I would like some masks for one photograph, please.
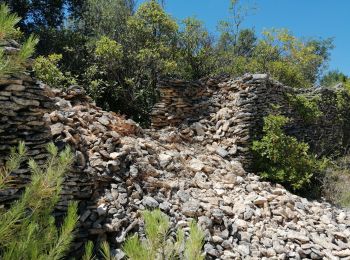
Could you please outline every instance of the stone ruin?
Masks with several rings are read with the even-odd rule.
[[[249,75],[236,79],[226,77],[208,78],[195,83],[173,80],[163,81],[160,85],[161,99],[152,112],[152,129],[142,129],[135,123],[114,113],[104,111],[95,105],[82,89],[73,86],[66,91],[54,90],[26,75],[0,80],[0,164],[3,164],[10,148],[21,140],[25,141],[32,156],[40,162],[46,159],[45,145],[52,141],[61,149],[67,145],[71,146],[75,154],[75,162],[70,172],[66,175],[61,200],[57,206],[55,216],[59,217],[65,214],[69,200],[79,201],[79,224],[73,250],[76,256],[87,240],[109,240],[115,259],[123,259],[122,244],[129,233],[138,232],[143,238],[144,232],[140,211],[146,208],[159,208],[170,217],[172,236],[178,227],[187,227],[191,219],[196,219],[205,233],[204,251],[207,259],[350,259],[350,213],[344,209],[337,208],[325,202],[310,201],[292,194],[281,186],[261,181],[257,175],[249,172],[251,162],[250,143],[261,135],[263,117],[273,111],[271,104],[279,105],[279,111],[293,119],[286,130],[300,139],[308,142],[313,150],[320,153],[344,153],[348,146],[348,112],[341,112],[334,101],[339,97],[333,89],[316,89],[306,92],[306,96],[318,96],[323,116],[312,122],[304,122],[286,98],[286,94],[297,94],[301,91],[284,86],[265,75]],[[30,177],[24,168],[13,174],[15,182],[9,188],[0,192],[0,207],[5,207],[18,196]]]
[[[194,83],[178,80],[162,81],[159,86],[160,100],[154,107],[151,116],[153,128],[158,129],[168,126],[176,126],[196,122],[208,124],[208,118],[212,121],[217,119],[210,116],[212,114],[223,114],[222,120],[218,120],[216,127],[210,129],[214,139],[218,140],[228,132],[236,139],[235,146],[226,148],[236,150],[237,154],[244,160],[247,168],[252,158],[247,151],[253,140],[257,140],[261,136],[264,117],[272,113],[276,113],[276,106],[279,114],[289,117],[291,121],[286,130],[288,134],[296,136],[298,140],[307,142],[310,146],[312,151],[319,155],[343,154],[348,150],[350,142],[349,136],[350,126],[349,107],[339,108],[338,100],[342,97],[344,103],[349,103],[350,97],[344,89],[315,88],[309,89],[295,89],[284,85],[270,78],[265,74],[257,74],[253,75],[246,75],[238,79],[232,79],[228,77],[206,78]],[[322,115],[309,122],[298,112],[298,108],[291,103],[290,98],[297,95],[304,95],[307,99],[311,100],[316,98]]]

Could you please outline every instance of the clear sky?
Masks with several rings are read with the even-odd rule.
[[[263,29],[272,28],[287,28],[293,32],[296,36],[311,37],[324,37],[322,38],[334,37],[334,41],[335,47],[332,53],[329,69],[338,69],[348,75],[350,75],[350,0],[250,0],[241,0],[242,4],[255,2],[257,9],[254,13],[245,19],[244,27],[253,27],[259,34]],[[166,0],[166,10],[174,17],[180,19],[194,15],[205,23],[210,32],[215,33],[217,22],[228,17],[228,12],[229,0]]]

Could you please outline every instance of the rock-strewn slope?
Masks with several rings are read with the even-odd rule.
[[[205,251],[208,259],[350,259],[350,214],[344,210],[333,207],[329,204],[306,200],[290,193],[280,186],[260,181],[258,176],[245,172],[241,164],[238,150],[241,144],[238,140],[237,128],[234,128],[232,119],[249,118],[249,115],[240,117],[235,109],[236,103],[224,87],[211,97],[214,105],[206,116],[196,123],[179,127],[168,127],[161,130],[142,130],[134,123],[115,114],[105,112],[93,105],[79,89],[72,89],[66,94],[57,93],[56,102],[60,107],[49,115],[52,133],[57,144],[70,144],[75,150],[77,161],[73,171],[67,178],[64,191],[65,198],[59,206],[63,211],[67,200],[79,198],[81,202],[81,225],[80,238],[96,235],[101,239],[108,238],[115,248],[114,253],[120,258],[124,255],[119,249],[128,234],[135,231],[143,233],[143,226],[139,211],[148,208],[159,208],[170,216],[173,229],[177,227],[186,227],[191,219],[196,218],[206,234]]]

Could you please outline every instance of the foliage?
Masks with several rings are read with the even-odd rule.
[[[6,54],[4,48],[0,46],[0,77],[8,76],[12,74],[20,73],[25,69],[28,58],[33,54],[35,47],[38,42],[37,38],[31,35],[23,44],[19,51],[13,54]],[[4,4],[0,4],[0,44],[4,44],[8,40],[12,40],[22,35],[16,26],[20,19],[17,15],[11,14],[9,8]]]
[[[198,20],[194,17],[190,17],[183,20],[182,22],[184,26],[179,35],[180,57],[179,61],[181,70],[180,74],[185,78],[190,79],[197,79],[209,75],[212,69],[212,63],[213,65],[212,57],[213,53],[212,40],[208,32],[201,21]]]
[[[89,10],[97,9],[104,14],[104,8],[109,8],[108,2],[112,2],[112,6],[120,6],[120,10],[124,10],[123,20],[118,21],[123,28],[114,33],[100,28],[98,32],[94,32],[88,44],[88,65],[86,70],[82,75],[82,82],[88,87],[88,91],[103,108],[123,113],[142,123],[146,123],[151,109],[157,98],[156,84],[159,76],[169,74],[177,70],[177,45],[176,40],[178,27],[176,23],[161,7],[155,0],[147,1],[140,5],[137,11],[133,14],[129,8],[124,9],[126,1],[115,0],[111,1],[104,0],[102,1],[89,1],[90,8],[84,13],[85,17],[92,17],[96,15]],[[100,50],[108,48],[114,52],[101,55]],[[109,26],[116,22],[111,21]],[[110,28],[121,28],[117,26]]]
[[[223,20],[219,22],[218,28],[221,33],[219,40],[219,46],[225,50],[235,49],[238,43],[238,38],[241,34],[241,27],[244,21],[250,13],[256,9],[256,6],[242,5],[240,0],[230,0],[229,11],[229,17],[227,20]]]
[[[71,164],[72,160],[72,154],[68,148],[59,154],[57,149],[53,144],[49,144],[47,149],[50,155],[44,166],[40,167],[34,160],[30,159],[28,165],[31,171],[31,181],[26,187],[21,197],[11,205],[10,209],[0,215],[0,254],[2,259],[61,259],[67,252],[73,239],[73,231],[78,220],[76,203],[71,203],[68,207],[68,211],[59,231],[57,230],[54,217],[52,215],[55,206],[59,199],[64,175]],[[5,167],[3,176],[8,176],[8,172],[18,168],[21,162],[23,162],[26,153],[23,142],[18,145],[17,151],[13,150]],[[5,182],[5,186],[12,183]]]
[[[145,225],[146,240],[142,240],[136,235],[128,238],[124,245],[123,249],[128,257],[131,259],[136,259],[140,260],[145,259],[176,259],[178,258],[183,259],[196,260],[205,259],[201,252],[204,239],[204,235],[195,222],[191,222],[190,227],[189,236],[185,243],[185,235],[183,230],[179,229],[177,232],[177,236],[176,241],[173,242],[169,236],[169,231],[170,225],[168,217],[158,209],[153,211],[144,211],[143,214]]]
[[[0,190],[5,188],[8,184],[10,181],[11,177],[11,173],[18,169],[21,164],[24,160],[26,153],[26,151],[25,146],[23,142],[20,142],[17,149],[13,148],[11,150],[10,155],[4,166],[0,169]]]
[[[250,72],[257,73],[268,73],[273,77],[283,83],[295,87],[311,87],[316,81],[329,57],[327,51],[320,51],[320,49],[329,50],[332,46],[330,39],[322,40],[315,40],[313,39],[304,41],[299,39],[286,30],[272,30],[263,32],[263,37],[255,44],[253,36],[248,34],[245,36],[250,40],[242,42],[251,42],[251,50],[248,57],[239,55],[230,49],[226,50],[218,49],[220,63],[217,67],[216,73],[228,73],[234,76],[238,76],[244,73]],[[220,65],[222,61],[221,56],[224,56],[223,66]]]
[[[262,177],[269,180],[283,184],[295,191],[307,188],[311,181],[315,179],[323,166],[324,161],[317,160],[315,156],[309,152],[309,147],[306,143],[300,142],[294,137],[289,136],[284,133],[283,128],[289,121],[289,119],[280,115],[270,115],[265,117],[263,131],[264,135],[261,140],[253,142],[253,150],[257,156],[256,168],[260,172]]]
[[[131,0],[87,0],[84,5],[84,10],[81,18],[80,25],[82,31],[86,34],[94,38],[98,38],[104,36],[108,37],[117,41],[121,41],[124,37],[127,30],[127,22],[128,18],[132,15],[135,4],[135,1]]]
[[[289,102],[296,110],[299,115],[306,123],[310,123],[313,122],[323,115],[318,106],[319,98],[318,96],[312,97],[314,98],[309,98],[302,94],[294,95],[289,94],[287,97]]]
[[[135,14],[128,19],[128,30],[130,33],[129,37],[132,39],[128,44],[132,44],[131,50],[131,54],[139,64],[141,70],[145,71],[152,85],[157,78],[157,74],[167,74],[176,68],[176,64],[174,54],[176,43],[175,39],[178,28],[177,24],[161,7],[155,0],[151,0],[141,4]]]
[[[344,85],[343,86],[349,90],[350,90],[350,78],[346,75],[343,73],[336,70],[332,71],[330,71],[321,78],[320,83],[322,86],[329,87],[333,87],[340,83]]]
[[[326,168],[323,181],[323,194],[326,199],[335,204],[344,207],[350,207],[350,193],[349,189],[350,181],[350,155],[346,155],[340,158],[333,162],[330,166]]]
[[[94,245],[92,241],[88,241],[85,245],[84,255],[82,256],[82,260],[90,260],[95,259],[93,252],[94,250]]]
[[[47,57],[40,56],[35,59],[33,66],[33,69],[36,77],[46,83],[52,87],[61,88],[66,88],[76,83],[75,79],[70,75],[68,73],[64,74],[59,68],[58,63],[62,58],[62,54],[51,54]]]
[[[57,27],[63,24],[64,16],[64,5],[67,1],[62,0],[50,1],[50,2],[38,0],[24,0],[18,1],[8,0],[4,0],[5,3],[8,4],[11,9],[11,11],[24,18],[20,23],[20,26],[23,31],[31,33],[38,30],[43,27]]]
[[[120,59],[122,56],[122,46],[115,41],[108,38],[109,37],[103,36],[100,40],[96,42],[96,46],[95,53],[96,56],[102,59],[107,63],[111,61]]]
[[[7,5],[1,3],[0,8],[0,36],[0,41],[2,41],[5,39],[17,38],[21,34],[18,28],[15,27],[21,19],[15,14],[11,14],[9,9]]]

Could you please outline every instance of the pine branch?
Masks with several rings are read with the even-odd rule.
[[[0,42],[6,39],[17,38],[20,34],[19,30],[15,28],[15,27],[20,20],[20,16],[19,18],[16,14],[11,14],[9,9],[7,5],[1,3],[0,8]]]
[[[15,149],[11,149],[10,155],[4,167],[0,169],[0,190],[6,187],[6,183],[9,181],[11,173],[19,168],[21,163],[23,162],[26,156],[26,151],[24,142],[20,142],[18,145],[17,150]]]
[[[48,259],[57,260],[62,259],[67,251],[68,251],[71,244],[74,238],[73,233],[74,228],[75,228],[78,221],[77,206],[77,202],[74,202],[69,204],[68,208],[68,212],[61,229],[59,237],[55,243],[53,247],[48,254]]]
[[[88,241],[85,245],[84,256],[83,254],[82,260],[93,260],[96,258],[93,255],[93,253],[94,245],[92,241]]]
[[[101,249],[100,250],[102,257],[106,260],[112,260],[112,258],[109,245],[106,241],[103,241],[100,246]]]
[[[123,246],[123,250],[126,254],[129,259],[134,260],[144,260],[153,259],[149,257],[149,252],[147,248],[143,245],[139,238],[137,234],[135,234],[127,239]]]
[[[204,240],[204,234],[199,228],[195,221],[192,221],[190,225],[190,233],[189,237],[186,242],[185,247],[185,251],[184,256],[185,254],[186,259],[193,260],[201,260],[205,259],[201,252],[203,246]]]

